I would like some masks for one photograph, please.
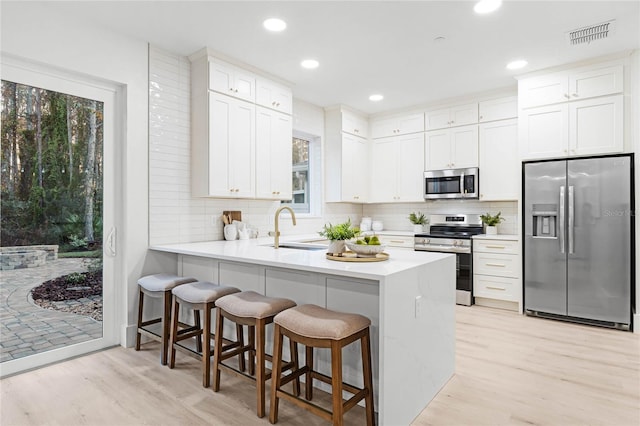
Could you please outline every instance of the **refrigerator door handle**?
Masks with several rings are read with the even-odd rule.
[[[559,203],[559,233],[560,253],[565,253],[565,186],[560,186]]]
[[[575,210],[574,207],[574,186],[569,186],[568,189],[568,250],[569,255],[574,253],[574,228],[575,224],[574,215]]]

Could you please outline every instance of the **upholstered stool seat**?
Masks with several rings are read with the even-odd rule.
[[[294,301],[284,298],[276,298],[268,297],[252,291],[247,291],[222,297],[216,301],[216,324],[214,358],[214,391],[218,392],[220,388],[220,373],[221,369],[256,381],[257,414],[260,418],[265,416],[265,382],[271,378],[271,372],[266,371],[265,360],[271,360],[271,356],[265,353],[265,343],[266,325],[272,323],[274,316],[283,311],[296,305]],[[225,319],[231,320],[238,325],[248,327],[248,345],[241,341],[240,346],[228,351],[222,347],[223,324]],[[297,367],[297,347],[292,342],[291,347],[292,361],[280,366],[281,370],[286,370]],[[238,361],[240,368],[236,368],[222,362],[235,356],[239,356]],[[249,371],[246,375],[243,370],[245,353],[249,354]],[[299,381],[295,381],[294,386],[294,393],[299,395]]]
[[[161,361],[162,365],[167,365],[167,358],[169,338],[171,303],[172,297],[171,293],[172,289],[183,284],[196,281],[196,279],[191,277],[183,277],[171,274],[162,273],[141,277],[138,281],[139,297],[136,342],[135,350],[140,350],[141,340],[141,335],[145,335],[153,340],[161,342]],[[162,316],[147,321],[143,321],[143,308],[145,295],[154,298],[161,298],[163,302],[163,312]],[[156,333],[147,327],[157,323],[162,323],[161,333]]]
[[[210,383],[211,331],[212,309],[214,309],[216,300],[227,295],[240,292],[237,288],[229,286],[223,286],[204,281],[197,281],[178,286],[172,289],[173,299],[172,324],[169,348],[170,346],[169,367],[173,369],[175,365],[176,348],[202,361],[203,387],[209,387]],[[180,305],[192,309],[194,313],[194,325],[179,330]],[[196,350],[178,344],[181,340],[196,338]],[[202,309],[204,316],[204,322],[201,327],[199,313]],[[234,348],[239,344],[233,344]],[[239,341],[242,336],[238,336]]]
[[[373,393],[369,329],[371,322],[367,317],[357,314],[333,311],[314,305],[302,305],[283,311],[275,316],[273,361],[274,365],[272,381],[270,419],[271,423],[277,423],[279,399],[283,398],[330,421],[335,425],[343,425],[343,414],[354,406],[361,400],[365,399],[367,425],[373,425],[374,421]],[[360,339],[364,387],[358,388],[342,381],[342,348]],[[294,370],[284,377],[279,367],[282,354],[283,336],[287,336],[290,342],[305,344],[305,366]],[[313,379],[330,384],[332,388],[332,413],[310,402],[313,396]],[[331,377],[314,371],[313,348],[331,348]],[[304,374],[306,379],[305,392],[306,401],[283,390],[282,386],[291,381],[297,379]],[[348,400],[343,402],[343,390],[354,395]]]

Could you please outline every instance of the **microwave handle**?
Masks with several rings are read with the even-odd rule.
[[[465,177],[464,173],[461,173],[460,176],[460,194],[464,195],[465,194],[464,189],[464,185]]]

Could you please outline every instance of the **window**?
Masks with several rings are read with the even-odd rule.
[[[292,140],[292,200],[281,202],[290,206],[296,213],[311,214],[319,214],[316,210],[320,203],[319,196],[321,192],[319,185],[321,179],[318,175],[320,168],[320,143],[319,138],[311,135],[304,134],[300,132],[294,132],[294,136]]]

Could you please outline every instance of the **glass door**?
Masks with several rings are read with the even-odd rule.
[[[0,375],[5,376],[117,344],[114,274],[116,259],[115,221],[117,205],[115,198],[115,150],[117,88],[89,78],[46,68],[11,58],[2,57],[1,207],[0,290],[3,302],[0,308]]]

